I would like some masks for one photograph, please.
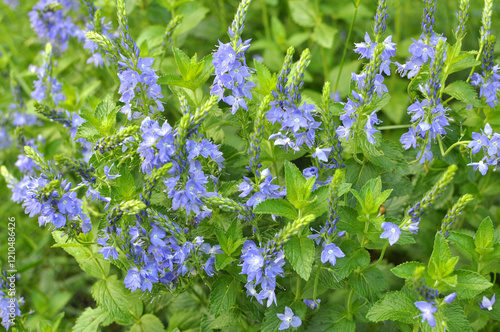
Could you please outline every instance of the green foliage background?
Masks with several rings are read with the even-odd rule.
[[[306,72],[304,99],[319,102],[321,89],[325,80],[335,83],[344,101],[350,89],[350,73],[358,71],[363,64],[352,50],[355,42],[360,42],[371,28],[376,6],[376,1],[361,1],[343,69],[339,77],[339,65],[355,6],[352,1],[328,0],[254,0],[247,15],[243,38],[252,38],[252,45],[247,55],[249,65],[260,66],[249,59],[257,56],[272,73],[279,71],[287,48],[293,46],[300,52],[307,47],[311,50],[312,61]],[[23,311],[35,310],[27,318],[25,323],[29,331],[52,330],[69,331],[85,308],[95,304],[90,291],[96,279],[82,272],[76,261],[60,248],[52,248],[54,240],[50,232],[38,226],[36,219],[27,217],[20,206],[11,202],[4,180],[0,178],[0,262],[3,266],[7,255],[6,232],[7,219],[15,216],[17,223],[16,264],[21,277],[18,283],[18,292],[27,300]],[[163,57],[159,72],[179,74],[172,49],[162,49],[161,44],[165,27],[174,15],[183,14],[184,20],[173,36],[173,45],[181,49],[189,56],[197,54],[198,60],[212,53],[218,39],[226,41],[228,27],[239,3],[235,0],[126,0],[131,33],[140,47],[142,56]],[[460,169],[454,181],[427,214],[415,244],[390,250],[379,267],[384,275],[389,290],[400,289],[405,283],[389,270],[404,261],[427,261],[433,248],[434,233],[447,210],[463,193],[473,193],[474,199],[458,222],[464,227],[476,230],[486,216],[500,221],[500,175],[490,173],[484,178],[469,169]],[[44,47],[31,28],[26,14],[36,1],[22,0],[20,7],[14,10],[0,2],[0,110],[6,110],[11,102],[10,82],[12,78],[21,85],[24,96],[28,99],[36,76],[27,69],[31,63],[40,64],[42,60],[40,52]],[[117,95],[119,81],[113,69],[99,70],[86,63],[88,54],[76,40],[71,40],[68,51],[59,60],[54,73],[61,83],[67,100],[60,105],[70,111],[91,110],[108,94]],[[144,312],[156,313],[171,332],[176,325],[182,331],[198,331],[208,309],[209,294],[203,286],[195,285],[193,291],[178,296],[166,295],[156,299],[144,308]],[[398,61],[403,62],[408,55],[408,48],[414,38],[419,37],[422,8],[420,1],[406,0],[392,0],[389,7],[388,31],[398,45]],[[385,203],[386,217],[399,217],[410,202],[416,202],[437,180],[447,164],[436,162],[431,169],[424,169],[417,165],[411,170],[411,179],[399,184],[399,193]],[[407,89],[408,81],[393,73],[386,81],[392,98],[382,111],[384,126],[409,123]],[[59,154],[77,153],[67,150],[69,146],[55,124],[45,121],[41,132],[47,142],[43,152],[48,159]],[[451,36],[456,24],[457,0],[437,1],[436,30]],[[463,49],[477,49],[483,1],[471,1],[470,19]],[[358,190],[377,173],[369,167],[348,164],[348,181]],[[351,327],[341,311],[331,309],[323,320],[319,319],[312,331],[328,331],[328,321],[345,321],[345,331]],[[177,100],[172,93],[164,93],[165,109],[171,124],[181,117]],[[106,20],[117,26],[114,1],[99,0],[94,3],[100,7]],[[13,170],[18,150],[0,150],[0,162]],[[455,109],[464,121],[455,124],[457,128],[483,122]],[[384,138],[397,143],[404,129],[384,132]],[[381,302],[391,306],[396,301],[404,301],[397,306],[410,305],[410,300],[391,298],[390,292]],[[328,294],[335,301],[343,304],[348,295],[343,291],[333,291]],[[499,33],[500,8],[494,6],[493,30]],[[498,330],[500,325],[481,326],[486,322],[478,317],[476,325],[490,331]],[[223,275],[213,286],[231,284],[230,275]],[[495,127],[500,127],[500,115],[493,114],[488,121]],[[382,175],[384,190],[394,179],[393,174]],[[124,327],[114,324],[105,331],[121,331]],[[398,329],[391,321],[383,329],[388,331]],[[450,163],[461,157],[456,153],[449,156]],[[464,73],[457,73],[452,79],[465,79]],[[233,133],[236,147],[243,142]],[[376,296],[379,290],[371,289],[368,296]],[[360,262],[369,262],[371,257],[360,257]],[[500,238],[500,232],[498,228],[495,233],[495,242]],[[28,103],[29,112],[34,113],[33,105]],[[345,243],[343,248],[348,249],[352,243]],[[225,306],[222,298],[216,305]],[[297,313],[306,308],[293,308]],[[82,5],[80,15],[86,15]],[[231,174],[236,180],[241,174]],[[222,328],[227,322],[218,322]],[[361,330],[369,330],[366,324]]]

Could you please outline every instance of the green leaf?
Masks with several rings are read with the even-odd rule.
[[[465,314],[463,307],[456,303],[452,303],[450,304],[446,304],[443,309],[439,309],[444,311],[443,316],[444,316],[444,320],[446,324],[446,331],[453,332],[463,332],[472,331],[470,323]]]
[[[222,275],[215,279],[211,289],[210,294],[208,309],[216,317],[229,311],[230,308],[236,303],[236,299],[237,295],[241,288],[241,283],[231,275]]]
[[[259,204],[255,207],[253,211],[254,213],[271,214],[282,216],[292,220],[298,219],[298,214],[296,209],[291,203],[284,199],[268,199]]]
[[[256,74],[258,82],[258,86],[253,90],[264,96],[269,95],[273,89],[275,89],[277,83],[277,79],[276,74],[272,74],[266,66],[262,63],[254,59],[254,66],[256,70]]]
[[[215,266],[217,270],[221,270],[229,264],[235,261],[236,261],[236,259],[226,254],[216,254],[215,257]]]
[[[164,332],[165,330],[163,324],[159,318],[152,314],[146,314],[141,317],[139,321],[137,322],[131,327],[130,332]]]
[[[328,210],[328,201],[329,189],[326,185],[318,188],[311,193],[314,201],[304,208],[302,212],[303,216],[310,215],[314,215],[315,217],[319,217]],[[310,177],[313,178],[315,177]]]
[[[302,189],[306,181],[306,180],[298,168],[294,164],[287,160],[286,160],[284,164],[285,168],[285,175],[287,187],[287,199],[293,204],[303,199],[302,198]]]
[[[469,235],[455,231],[451,231],[448,238],[460,251],[463,254],[470,260],[478,258],[478,254],[475,250],[475,245],[473,237]]]
[[[284,45],[287,37],[286,34],[286,29],[282,22],[281,21],[277,16],[273,15],[271,18],[271,32],[274,39],[279,45]]]
[[[414,317],[420,313],[418,309],[415,307],[414,303],[417,299],[409,291],[404,289],[403,291],[398,291],[387,293],[377,302],[371,307],[366,316],[370,321],[377,322],[388,320],[400,321],[406,323],[411,324],[415,323]]]
[[[112,134],[115,130],[116,119],[116,115],[119,111],[119,109],[111,96],[112,95],[107,95],[104,100],[97,105],[95,112],[96,118],[100,121],[100,126],[95,128],[100,130],[101,133],[106,134]]]
[[[481,61],[480,60],[476,60],[474,55],[469,53],[464,53],[454,59],[455,60],[448,73],[449,74],[460,71],[464,69],[471,68],[475,66],[481,65]]]
[[[293,21],[300,26],[305,27],[314,27],[316,22],[316,16],[313,10],[313,5],[309,1],[305,0],[289,0],[289,7]]]
[[[447,241],[441,233],[437,231],[435,238],[433,251],[430,258],[428,265],[428,270],[429,274],[434,280],[447,282],[443,279],[454,271],[454,267],[458,261],[458,257],[451,258],[451,253]]]
[[[406,262],[399,265],[391,269],[391,272],[398,277],[405,279],[411,279],[425,270],[425,266],[424,264],[419,262],[414,261],[412,262]]]
[[[475,107],[483,107],[480,101],[476,91],[473,86],[469,83],[462,81],[455,81],[450,84],[444,89],[444,93],[445,93],[469,105],[473,105]]]
[[[337,29],[333,28],[330,26],[323,23],[319,23],[321,24],[315,26],[313,34],[311,36],[312,40],[314,41],[322,47],[329,49],[332,47],[334,38],[337,32]]]
[[[481,223],[477,231],[474,239],[475,247],[476,247],[475,251],[482,255],[486,254],[494,250],[494,229],[492,220],[487,216]]]
[[[375,267],[373,267],[368,269],[361,272],[355,272],[350,275],[348,281],[352,288],[357,294],[371,302],[373,302],[380,297],[380,293],[386,289],[387,285],[386,279],[381,271]]]
[[[336,264],[333,269],[335,277],[340,281],[344,279],[350,275],[354,270],[367,266],[370,262],[370,256],[369,252],[362,248],[355,242],[351,240],[345,240],[340,246],[340,248],[346,256],[341,258],[338,258]]]
[[[78,127],[77,132],[75,139],[83,138],[84,139],[90,142],[95,143],[98,139],[102,137],[102,134],[93,126],[89,123],[85,122]]]
[[[99,331],[99,326],[105,326],[110,325],[113,321],[113,317],[105,310],[101,307],[93,308],[88,307],[76,320],[76,323],[72,329],[73,332],[95,332]]]
[[[102,254],[97,253],[98,249],[97,246],[92,245],[84,246],[79,244],[72,240],[68,240],[67,235],[63,236],[61,231],[54,231],[52,234],[57,246],[61,246],[65,251],[76,259],[81,269],[91,276],[98,278],[105,278],[109,274],[110,268],[110,262],[103,259]]]
[[[337,305],[334,307],[330,307],[322,306],[317,314],[312,317],[311,322],[308,326],[306,331],[311,332],[354,332],[356,328],[355,322],[349,319],[348,319],[346,311],[343,307]]]
[[[117,195],[116,196],[116,200],[121,201],[126,201],[134,199],[136,196],[136,191],[137,191],[135,183],[134,178],[126,165],[119,168],[119,173],[121,176],[116,179],[116,187],[115,185]],[[109,173],[114,174],[115,172],[114,170]]]
[[[457,280],[457,285],[455,290],[459,299],[469,299],[473,298],[492,286],[492,284],[486,278],[475,272],[467,270],[456,270]]]
[[[293,236],[284,246],[285,253],[285,257],[289,260],[294,270],[298,273],[300,277],[307,281],[310,276],[314,259],[315,250],[314,241],[310,239],[305,236],[301,237]]]
[[[92,286],[92,295],[97,304],[105,309],[115,319],[118,324],[127,325],[132,324],[142,313],[142,301],[139,300],[140,292],[132,293],[127,289],[124,286],[122,281],[117,280],[116,274],[99,281]]]
[[[173,85],[182,87],[193,90],[197,88],[196,87],[193,83],[186,81],[182,78],[174,74],[167,74],[158,78],[157,83],[157,84],[164,85]]]

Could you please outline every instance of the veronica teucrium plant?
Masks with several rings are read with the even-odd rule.
[[[0,7],[0,124],[2,190],[2,246],[7,257],[0,255],[0,313],[2,328],[11,331],[418,331],[500,331],[500,309],[495,302],[500,268],[499,204],[500,124],[500,78],[495,33],[498,13],[492,0],[355,1],[265,0],[218,1],[150,0],[141,1],[3,0]]]

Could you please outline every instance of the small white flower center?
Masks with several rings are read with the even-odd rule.
[[[493,309],[491,305],[486,308],[490,311]]]
[[[333,250],[331,249],[327,252],[331,255],[333,252]]]
[[[396,229],[395,228],[391,228],[391,232],[394,233],[396,232]]]

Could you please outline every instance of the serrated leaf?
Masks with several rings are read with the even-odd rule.
[[[328,186],[321,186],[311,193],[312,197],[316,199],[306,207],[305,207],[302,212],[304,216],[309,215],[314,215],[315,217],[319,217],[328,210],[328,200],[329,190]]]
[[[130,332],[164,332],[165,330],[163,324],[159,318],[152,314],[146,314],[141,317],[139,321],[137,322],[131,327]]]
[[[100,121],[100,127],[95,126],[101,133],[110,135],[115,131],[116,117],[117,112],[118,113],[119,109],[116,105],[111,96],[112,95],[107,95],[104,100],[99,103],[96,108],[95,113],[95,117]]]
[[[292,220],[298,219],[298,214],[296,209],[291,203],[284,199],[267,199],[267,200],[259,204],[254,208],[253,212],[256,213],[270,214],[282,216]]]
[[[371,307],[366,316],[367,319],[374,322],[378,322],[386,320],[392,320],[399,321],[410,324],[414,324],[415,322],[414,317],[420,313],[414,304],[416,298],[410,295],[409,291],[397,291],[385,294],[382,298]]]
[[[301,190],[306,182],[306,180],[298,168],[292,163],[286,160],[284,164],[285,168],[285,175],[287,187],[287,199],[293,204],[298,201],[302,199],[302,194]]]
[[[318,313],[312,317],[311,323],[308,326],[306,331],[311,332],[354,332],[356,328],[355,322],[347,318],[346,311],[344,308],[337,305],[338,306],[332,307],[321,307]]]
[[[372,267],[368,269],[361,272],[355,272],[350,275],[348,281],[352,288],[357,294],[366,299],[372,302],[379,298],[381,292],[385,290],[387,286],[386,280],[383,274],[380,270],[375,267]]]
[[[455,81],[448,85],[447,85],[443,92],[467,104],[468,105],[472,105],[476,107],[483,107],[480,101],[476,91],[473,86],[469,83],[462,81]]]
[[[475,247],[477,248],[474,250],[480,254],[486,254],[494,250],[494,229],[492,220],[487,216],[481,223],[477,231],[474,239]]]
[[[314,259],[315,250],[314,241],[304,236],[300,237],[294,236],[288,241],[284,247],[285,252],[285,256],[290,262],[293,268],[299,275],[303,279],[307,281],[310,276]]]
[[[236,259],[226,254],[216,254],[215,257],[215,266],[217,270],[221,270],[229,264],[235,261],[236,261]]]
[[[340,248],[346,257],[338,258],[336,264],[333,269],[335,277],[340,281],[344,279],[349,276],[352,272],[358,268],[362,268],[366,266],[370,263],[370,254],[365,249],[360,247],[357,243],[351,240],[345,240],[340,246]]]
[[[446,324],[446,331],[453,332],[465,332],[472,331],[469,320],[468,320],[466,315],[462,306],[461,306],[456,303],[452,303],[445,306],[443,312],[444,320]]]
[[[430,258],[428,265],[428,270],[429,274],[433,279],[437,280],[441,280],[441,278],[445,277],[451,273],[446,273],[445,265],[451,258],[451,253],[447,241],[441,233],[437,232],[435,236],[433,251]]]
[[[75,139],[79,139],[82,138],[92,143],[95,143],[98,139],[102,137],[102,134],[93,126],[89,123],[86,122],[82,124],[77,128],[77,132],[75,138]]]
[[[113,317],[106,311],[102,307],[92,308],[88,307],[76,320],[76,324],[73,326],[72,331],[75,332],[95,332],[99,331],[99,326],[107,326],[113,322]]]
[[[398,277],[405,279],[410,279],[414,277],[415,276],[415,272],[421,270],[425,270],[425,266],[423,263],[419,262],[405,262],[391,269],[391,272]]]
[[[193,83],[186,81],[182,78],[174,74],[167,74],[162,76],[157,80],[157,84],[162,85],[174,85],[186,88],[193,90],[197,88],[196,87]]]
[[[475,250],[475,245],[473,237],[469,235],[455,231],[451,231],[448,237],[449,240],[470,260],[478,258],[478,254]]]
[[[77,261],[81,269],[91,276],[98,278],[105,278],[109,274],[110,268],[110,263],[102,258],[102,254],[97,254],[97,246],[80,246],[79,248],[73,240],[68,240],[67,235],[63,236],[61,231],[54,231],[52,235],[58,246],[62,247],[64,251],[73,256]]]
[[[241,283],[231,275],[222,275],[215,279],[211,289],[208,308],[210,312],[214,314],[215,318],[222,314],[228,312],[231,307],[236,303],[236,299],[237,295],[241,288]]]
[[[142,313],[142,301],[139,300],[140,292],[132,293],[127,289],[124,286],[122,281],[117,280],[116,275],[113,275],[103,280],[99,280],[92,288],[92,295],[95,301],[102,307],[120,324],[127,325],[133,323]]]
[[[455,290],[459,299],[468,299],[473,298],[477,295],[481,293],[485,290],[491,287],[492,285],[486,278],[475,272],[467,270],[456,270],[457,281],[457,285]]]
[[[174,56],[175,61],[183,79],[187,81],[188,81],[187,77],[189,72],[190,60],[190,59],[183,51],[176,47],[172,47],[172,51]]]

